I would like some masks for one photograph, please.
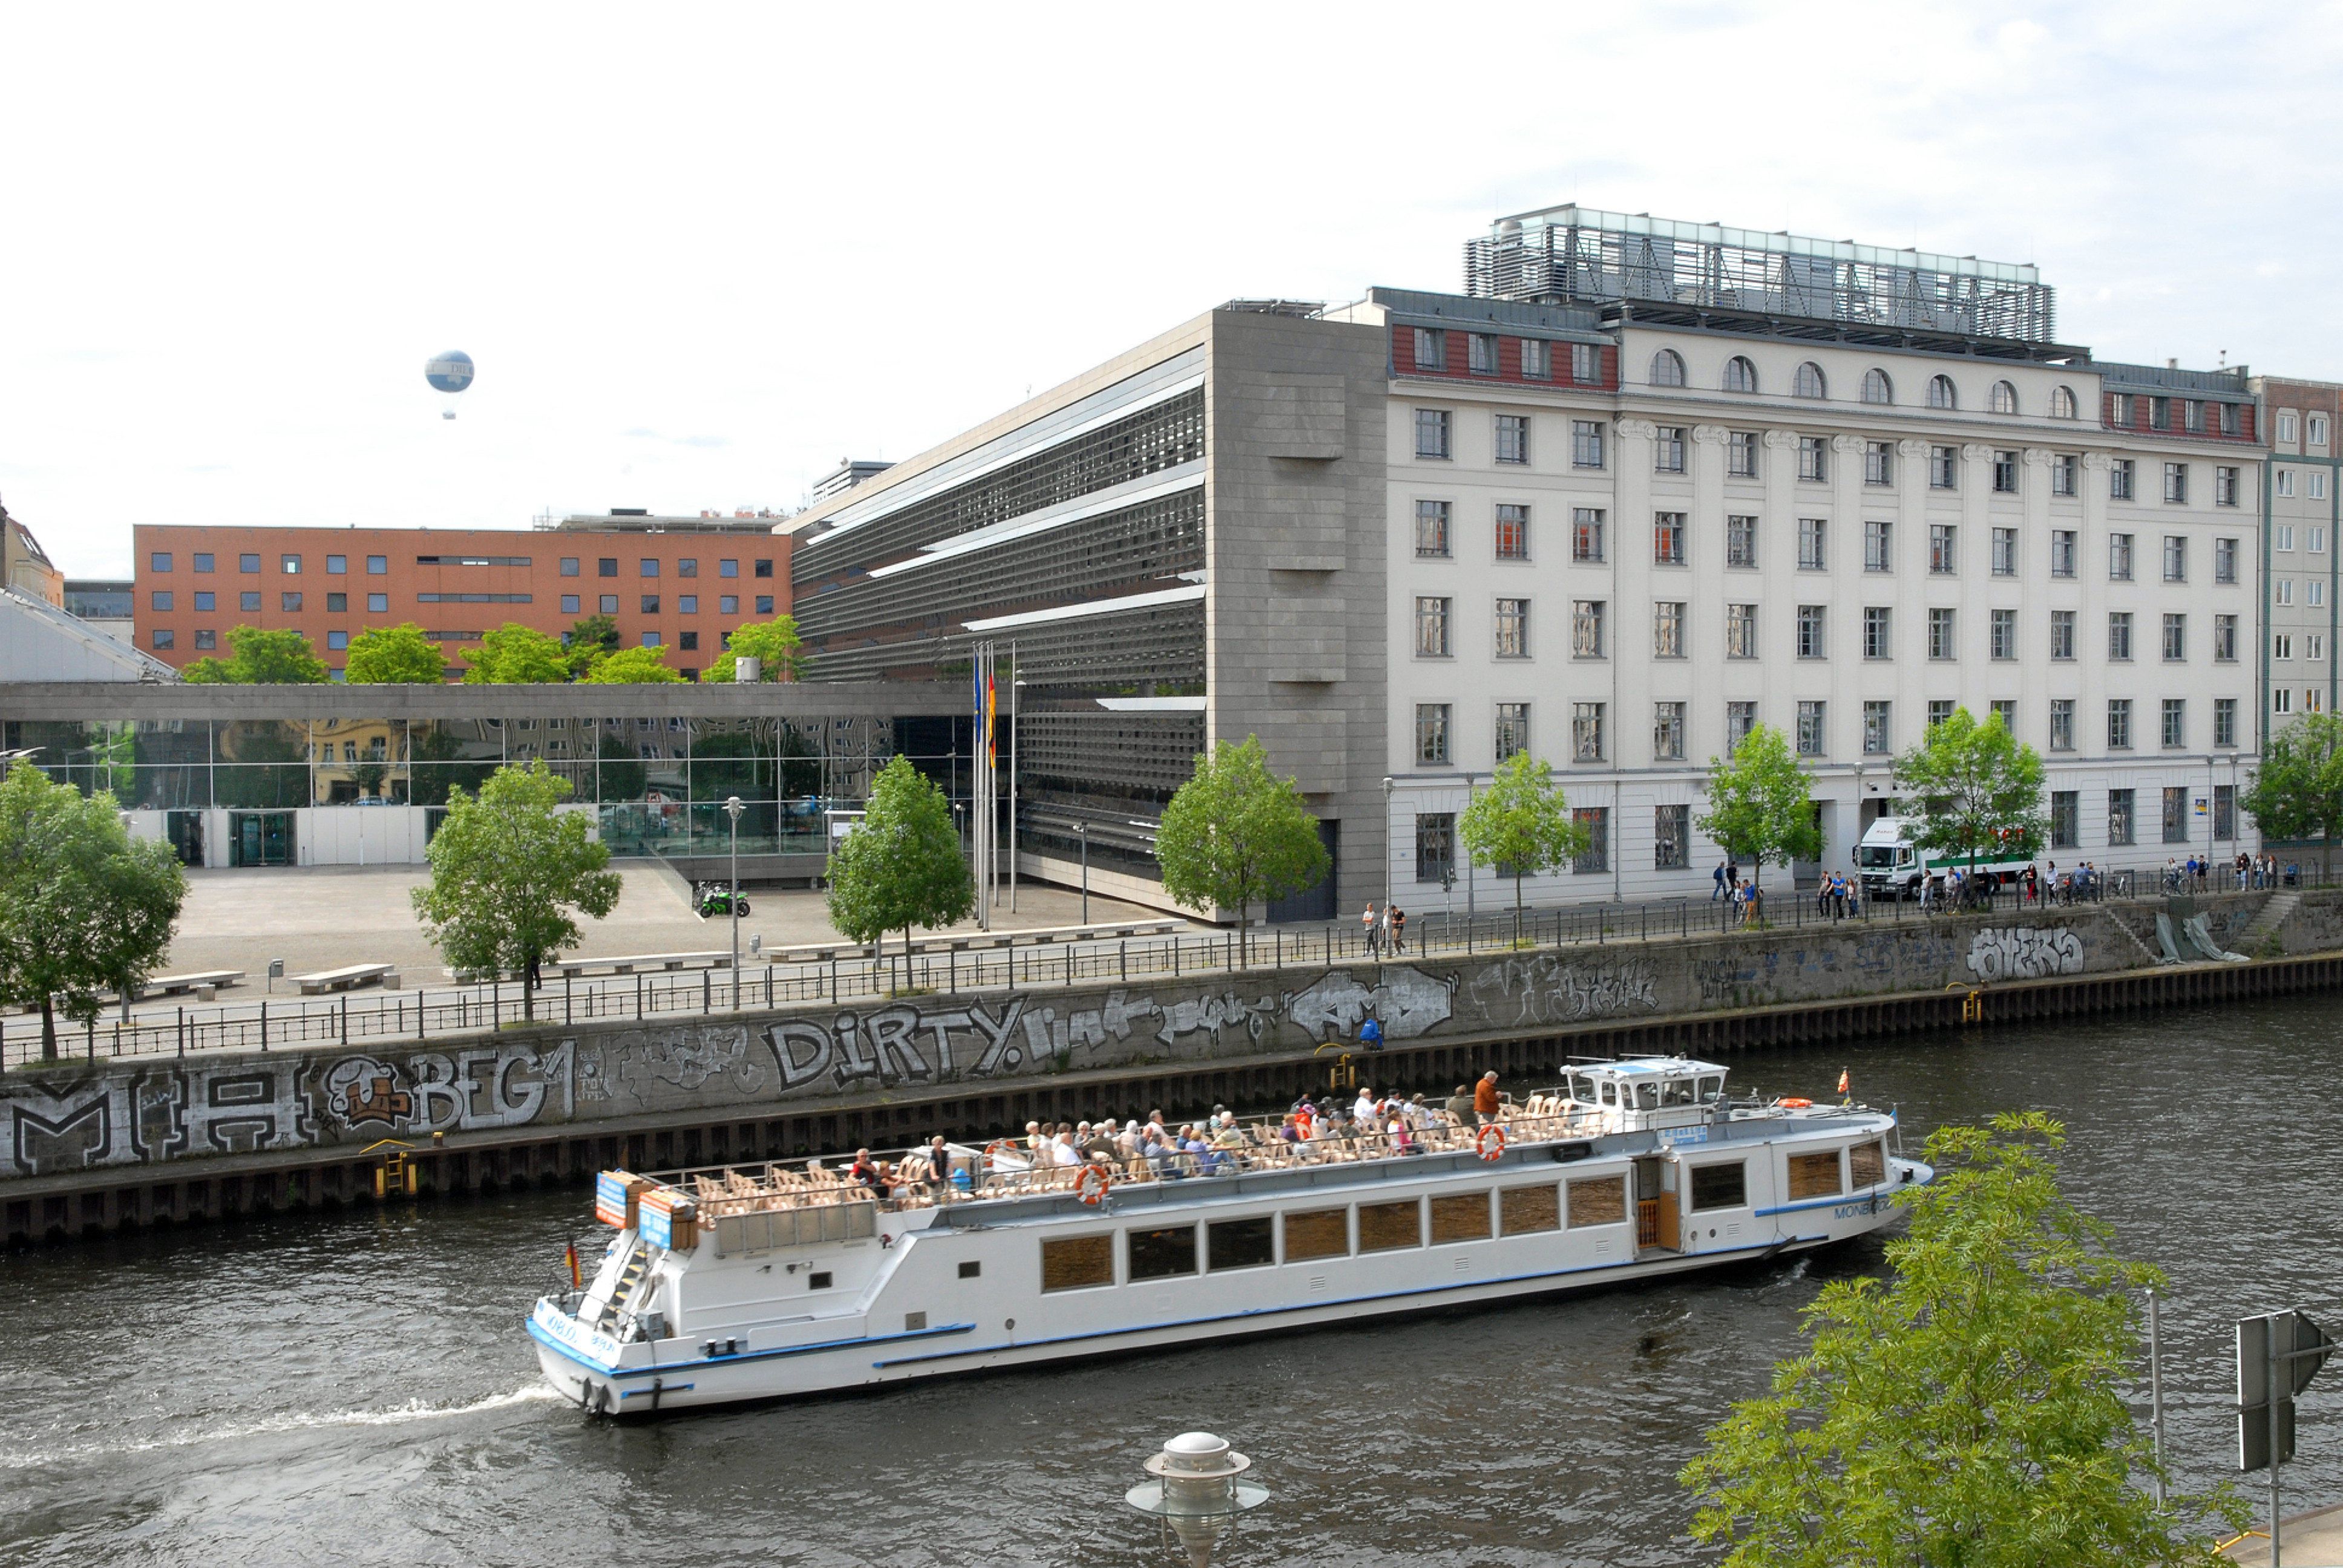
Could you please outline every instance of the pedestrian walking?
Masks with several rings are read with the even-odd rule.
[[[1712,902],[1727,896],[1727,862],[1721,858],[1713,873]]]
[[[1373,957],[1380,956],[1380,923],[1377,907],[1372,901],[1367,904],[1362,917],[1362,927],[1368,956]]]
[[[1499,1075],[1493,1069],[1485,1072],[1475,1087],[1473,1092],[1473,1110],[1477,1125],[1484,1126],[1493,1122],[1499,1114],[1500,1105],[1497,1086]]]
[[[1395,955],[1404,952],[1404,929],[1407,918],[1403,909],[1393,905],[1389,908],[1387,917],[1391,931],[1391,950]]]

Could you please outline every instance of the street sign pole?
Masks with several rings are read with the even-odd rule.
[[[2269,1568],[2281,1568],[2279,1486],[2281,1409],[2284,1402],[2279,1396],[2278,1319],[2275,1314],[2268,1321],[2268,1331],[2264,1336],[2268,1402]]]
[[[2282,1555],[2278,1467],[2292,1455],[2295,1422],[2294,1400],[2317,1374],[2334,1348],[2324,1333],[2302,1312],[2291,1310],[2239,1321],[2236,1325],[2239,1428],[2239,1470],[2247,1472],[2267,1466],[2270,1568],[2281,1568]]]
[[[2158,1299],[2155,1289],[2147,1290],[2147,1322],[2153,1452],[2157,1469],[2153,1486],[2153,1500],[2159,1512],[2165,1507],[2166,1496],[2162,1470],[2164,1460],[2164,1432],[2163,1404],[2161,1392]]]

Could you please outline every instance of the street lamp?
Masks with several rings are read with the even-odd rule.
[[[729,821],[730,858],[730,896],[729,901],[729,912],[730,920],[731,962],[735,1011],[739,1008],[740,956],[739,948],[739,888],[738,871],[738,823],[745,807],[738,795],[728,797],[722,808]]]
[[[1078,820],[1074,825],[1081,855],[1081,923],[1086,926],[1090,923],[1090,895],[1087,863],[1087,824]]]
[[[1394,853],[1392,802],[1395,781],[1392,776],[1385,776],[1382,781],[1384,803],[1385,853],[1383,858],[1385,869],[1383,919],[1387,930],[1390,927],[1393,872],[1392,864]]]

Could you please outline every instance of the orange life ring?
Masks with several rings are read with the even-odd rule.
[[[1475,1146],[1480,1157],[1485,1161],[1493,1161],[1501,1156],[1506,1141],[1504,1130],[1499,1124],[1490,1123],[1483,1126],[1476,1136]]]
[[[985,1151],[989,1165],[1005,1155],[1015,1156],[1018,1152],[1018,1146],[1007,1139],[998,1139],[988,1145]]]
[[[1084,1168],[1078,1176],[1075,1185],[1076,1194],[1085,1205],[1096,1206],[1101,1201],[1109,1186],[1109,1179],[1105,1171],[1100,1166],[1093,1164]]]
[[[1808,1098],[1784,1098],[1777,1102],[1782,1108],[1796,1110],[1811,1108],[1814,1102]]]

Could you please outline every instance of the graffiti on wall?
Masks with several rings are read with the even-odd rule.
[[[1556,954],[1536,954],[1504,959],[1483,968],[1473,979],[1467,990],[1480,1013],[1489,1023],[1514,1025],[1552,1024],[1594,1020],[1660,1010],[1653,965],[1642,959],[1566,960]]]
[[[1974,934],[1966,958],[1968,969],[1981,981],[2035,979],[2085,972],[2087,966],[2085,949],[2080,936],[2071,929],[2024,927],[1982,930]]]

